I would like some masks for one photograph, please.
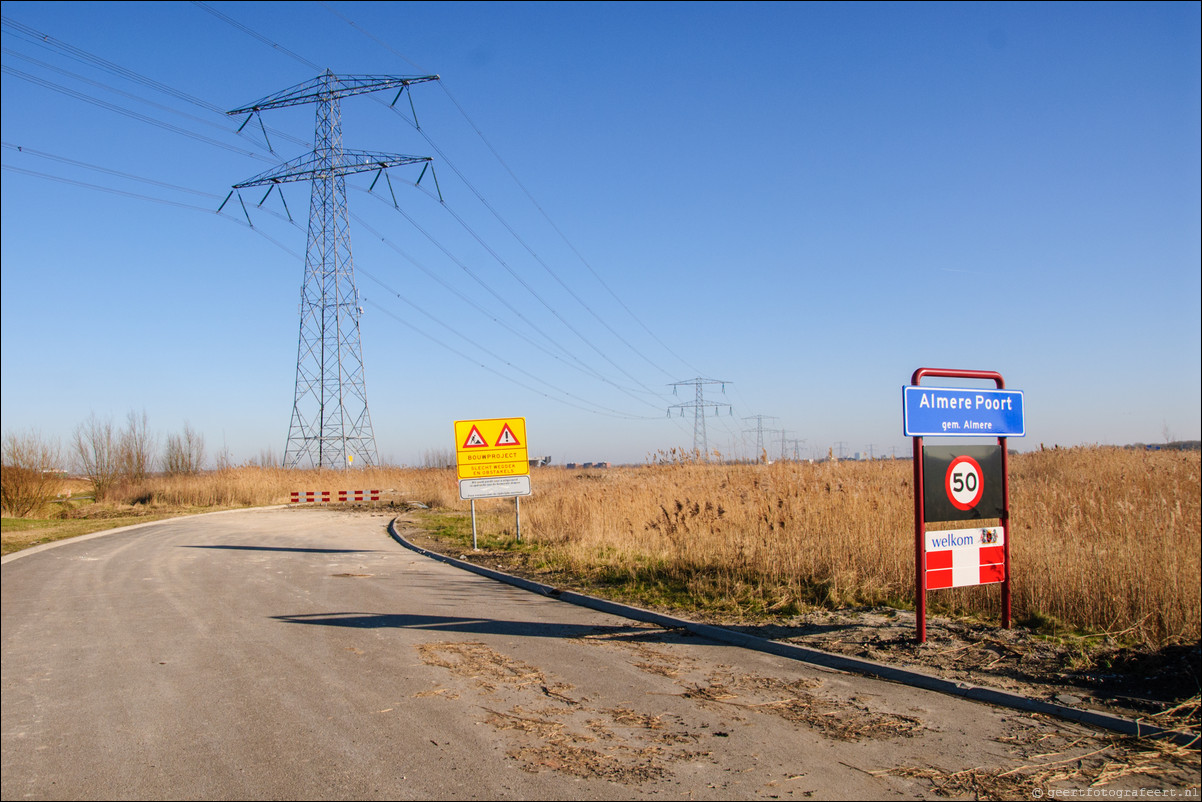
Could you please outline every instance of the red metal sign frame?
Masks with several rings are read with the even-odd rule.
[[[916,633],[919,644],[926,641],[926,602],[925,497],[923,469],[923,436],[914,436],[913,441],[913,459],[915,514],[915,543]],[[1005,577],[1001,584],[1002,628],[1009,629],[1011,625],[1011,590],[1008,464],[1006,437],[998,437],[997,441],[1001,448],[1003,509],[1000,521],[1003,534]],[[912,374],[911,385],[918,386],[924,377],[953,378],[994,381],[998,389],[1005,389],[1004,379],[1000,373],[992,371],[921,368]]]

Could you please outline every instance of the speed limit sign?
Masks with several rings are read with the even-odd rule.
[[[925,521],[951,521],[1001,518],[1003,507],[1001,448],[996,446],[924,446],[922,451]]]
[[[970,456],[960,455],[953,459],[946,472],[944,486],[948,499],[953,506],[960,510],[969,510],[977,506],[983,494],[985,485],[980,464]]]

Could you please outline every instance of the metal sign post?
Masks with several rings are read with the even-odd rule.
[[[1025,413],[1023,393],[1006,390],[1002,374],[990,371],[920,368],[914,372],[910,385],[903,388],[903,432],[913,440],[916,635],[919,643],[926,642],[926,597],[927,589],[1001,583],[1002,628],[1011,627],[1009,499],[1007,437],[1025,435]],[[924,436],[997,437],[997,447],[924,447]],[[994,381],[996,390],[920,386],[925,376]],[[926,531],[928,517],[936,521],[965,521],[993,518],[1000,520],[1000,527],[935,531]]]

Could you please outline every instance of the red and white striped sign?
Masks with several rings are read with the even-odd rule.
[[[926,589],[959,587],[1003,582],[1006,577],[1004,531],[1001,526],[984,528],[926,531]]]
[[[331,495],[329,491],[293,491],[291,494],[291,503],[310,503],[317,502],[328,503]]]

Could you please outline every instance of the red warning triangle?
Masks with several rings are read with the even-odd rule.
[[[487,443],[482,436],[475,425],[473,425],[463,445],[463,448],[488,448]]]
[[[520,446],[521,444],[516,437],[507,422],[501,432],[495,445],[496,447],[505,446]]]

